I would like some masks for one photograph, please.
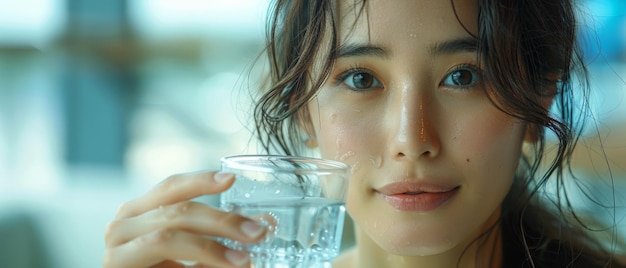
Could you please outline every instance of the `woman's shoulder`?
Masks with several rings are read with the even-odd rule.
[[[531,267],[539,268],[544,267],[626,267],[620,259],[603,249],[598,242],[593,239],[581,230],[566,225],[560,226],[559,230],[552,230],[547,226],[532,221],[522,220],[521,224],[502,223],[502,230],[504,250],[503,267],[518,267],[522,268]]]

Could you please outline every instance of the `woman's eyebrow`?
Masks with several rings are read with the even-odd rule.
[[[449,54],[469,52],[473,53],[477,52],[478,42],[476,39],[467,37],[469,38],[454,39],[441,42],[435,44],[430,48],[430,52],[431,56],[437,56],[443,54]]]
[[[370,56],[374,56],[378,57],[387,58],[389,54],[386,49],[380,47],[368,45],[348,44],[342,44],[335,50],[338,51],[337,56],[339,58],[347,57]]]
[[[434,44],[429,50],[430,56],[437,56],[443,54],[450,54],[468,52],[476,53],[478,44],[476,39],[468,37],[469,38],[464,38],[448,40]],[[336,50],[337,52],[337,58],[367,56],[372,56],[384,58],[388,58],[390,54],[385,48],[377,46],[354,44],[349,43],[340,45]]]

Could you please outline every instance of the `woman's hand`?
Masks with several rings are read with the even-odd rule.
[[[113,221],[109,223],[105,236],[106,246],[103,268],[143,268],[150,267],[161,268],[186,267],[175,260],[189,261],[198,263],[195,267],[239,267],[249,264],[248,253],[229,249],[209,237],[222,237],[249,243],[258,242],[263,236],[266,229],[252,220],[241,216],[215,209],[200,203],[188,201],[198,196],[216,194],[226,190],[232,185],[234,178],[232,174],[209,172],[200,172],[171,176],[140,197],[122,205]]]

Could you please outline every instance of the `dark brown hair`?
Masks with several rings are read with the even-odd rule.
[[[530,1],[508,0],[478,0],[478,32],[472,35],[478,40],[478,53],[485,81],[489,84],[491,101],[502,111],[527,123],[532,131],[534,143],[530,151],[522,157],[513,187],[503,203],[500,222],[504,239],[505,267],[544,267],[562,267],[566,265],[583,265],[575,267],[594,267],[617,266],[608,250],[590,235],[590,231],[577,217],[564,190],[564,182],[570,158],[581,129],[585,110],[576,110],[575,106],[585,106],[574,99],[574,90],[581,91],[583,96],[587,96],[586,70],[576,47],[576,21],[574,4],[569,0],[542,0]],[[268,153],[303,154],[303,137],[307,135],[306,122],[309,118],[304,106],[311,100],[328,76],[332,68],[338,43],[336,33],[336,1],[276,0],[271,7],[267,28],[267,51],[270,71],[267,89],[262,92],[254,111],[256,130],[261,144]],[[538,194],[549,180],[555,180],[559,202],[554,202],[550,209]],[[546,137],[544,129],[551,132],[559,139],[552,159],[546,159]],[[558,113],[552,114],[541,104],[547,98],[553,98],[553,109]],[[321,64],[315,67],[322,72],[313,72],[313,64]],[[367,6],[363,0],[361,7]]]

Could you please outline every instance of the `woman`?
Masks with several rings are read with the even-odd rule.
[[[541,1],[454,0],[354,1],[278,1],[274,6],[269,26],[267,51],[270,59],[269,87],[259,99],[254,113],[259,137],[266,150],[271,153],[302,154],[313,151],[323,157],[349,163],[353,169],[347,203],[348,211],[355,223],[356,245],[338,258],[333,267],[620,267],[609,252],[575,219],[569,208],[551,205],[536,194],[550,179],[560,183],[575,140],[576,116],[572,109],[572,70],[579,70],[584,78],[584,68],[576,65],[574,6],[570,1],[545,0]],[[172,176],[143,196],[122,206],[106,235],[105,267],[184,267],[173,260],[189,260],[213,267],[240,267],[249,262],[245,253],[227,249],[205,236],[225,237],[251,243],[260,240],[266,231],[254,221],[187,201],[199,195],[216,194],[228,188],[233,182],[232,174],[206,172]],[[544,159],[545,128],[558,136],[558,152],[549,159]],[[559,108],[559,116],[548,113],[551,106]]]

